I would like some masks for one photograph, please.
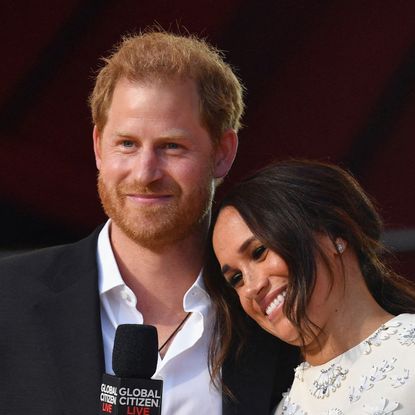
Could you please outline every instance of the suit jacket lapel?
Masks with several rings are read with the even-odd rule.
[[[56,262],[56,269],[50,271],[55,274],[49,282],[50,294],[38,304],[39,315],[42,321],[46,338],[44,343],[49,345],[52,363],[51,369],[58,382],[57,388],[63,401],[62,408],[69,414],[79,413],[90,414],[97,413],[100,381],[104,368],[104,363],[100,315],[100,307],[97,284],[98,278],[96,260],[96,234],[78,243],[65,248]]]

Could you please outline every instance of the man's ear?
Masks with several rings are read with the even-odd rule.
[[[95,157],[96,165],[97,169],[100,170],[101,162],[101,147],[100,149],[101,136],[99,131],[96,125],[95,125],[93,129],[93,145]]]
[[[238,145],[238,137],[236,133],[233,129],[228,129],[222,136],[219,141],[216,145],[214,150],[215,154],[214,159],[214,170],[213,168],[214,177],[217,179],[225,177],[229,171],[233,163],[236,156]]]

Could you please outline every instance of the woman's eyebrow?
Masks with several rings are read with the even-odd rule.
[[[225,264],[221,269],[222,274],[226,274],[229,270],[230,269],[229,265]]]
[[[253,236],[249,238],[242,243],[238,250],[238,253],[243,253],[256,238],[257,237]]]
[[[238,253],[243,253],[256,238],[255,236],[251,236],[251,237],[244,241],[238,249]],[[221,269],[222,274],[226,274],[231,268],[229,265],[225,264],[224,264]]]

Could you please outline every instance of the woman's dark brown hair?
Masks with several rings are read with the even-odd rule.
[[[383,226],[382,221],[370,199],[352,176],[338,166],[314,161],[292,160],[272,164],[237,184],[226,196],[219,207],[219,211],[227,206],[234,206],[255,236],[266,246],[280,255],[288,265],[290,280],[283,312],[303,337],[313,325],[305,313],[316,282],[316,254],[324,256],[316,240],[316,234],[327,234],[333,241],[341,237],[356,253],[363,276],[371,293],[380,306],[392,314],[415,312],[415,289],[412,283],[394,272],[385,264],[383,257],[386,252],[381,242]],[[206,284],[211,293],[217,312],[216,330],[220,330],[222,341],[211,354],[212,373],[216,375],[229,349],[230,339],[242,342],[243,323],[235,310],[235,293],[231,293],[223,277],[219,277],[218,267],[211,253],[208,268],[216,271],[207,273]],[[236,318],[236,338],[231,326]]]

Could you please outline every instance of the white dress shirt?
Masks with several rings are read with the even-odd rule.
[[[201,273],[195,282],[185,294],[183,300],[184,311],[192,313],[183,326],[174,338],[162,360],[159,354],[157,368],[153,378],[163,380],[162,415],[178,414],[183,415],[205,414],[214,415],[222,413],[222,401],[221,392],[214,388],[211,383],[208,367],[208,349],[212,333],[213,311],[210,299],[205,290]],[[112,352],[116,328],[120,324],[143,324],[143,317],[139,310],[139,300],[124,282],[119,271],[112,249],[109,236],[109,220],[99,234],[97,252],[99,283],[99,292],[101,304],[101,319],[103,334],[104,351],[106,372],[113,374],[112,365]]]

